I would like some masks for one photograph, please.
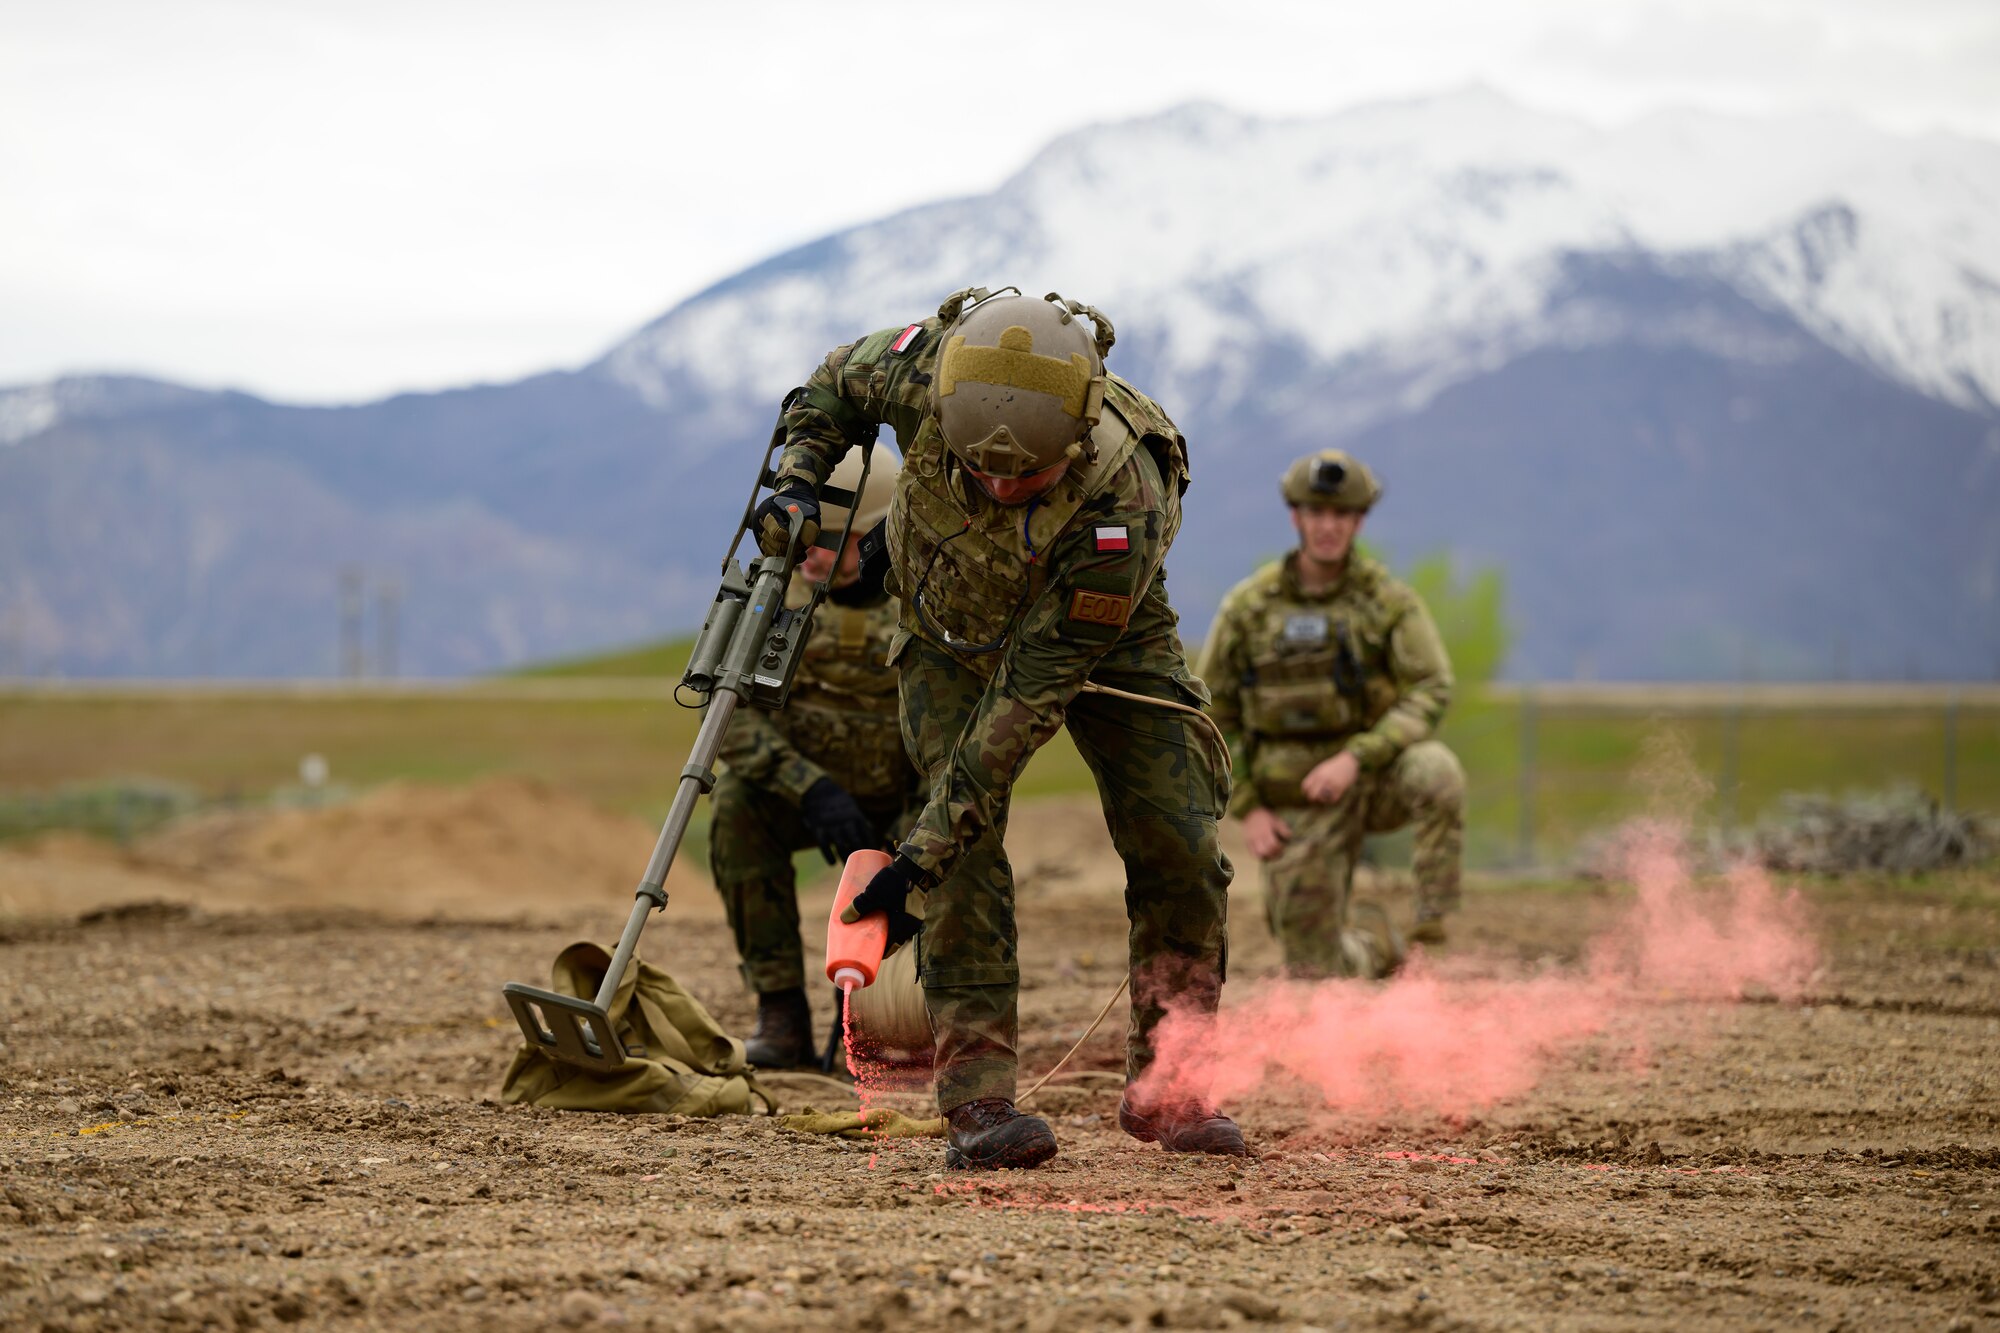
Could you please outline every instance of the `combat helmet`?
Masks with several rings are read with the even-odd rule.
[[[1116,338],[1109,321],[1093,308],[1052,293],[1036,301],[1009,287],[994,295],[981,288],[957,293],[939,309],[946,328],[930,394],[930,407],[948,448],[977,473],[1015,479],[1090,453],[1088,437],[1101,415],[1105,385],[1103,360]]]
[[[1281,480],[1281,493],[1288,505],[1317,505],[1343,510],[1368,511],[1379,499],[1383,491],[1371,470],[1347,453],[1337,449],[1325,449],[1298,459],[1287,468]]]
[[[902,466],[901,459],[891,446],[878,442],[873,448],[873,456],[852,529],[853,536],[864,535],[886,517]],[[859,447],[849,450],[829,476],[826,486],[851,492],[862,480],[863,456]],[[847,526],[848,507],[822,499],[820,506],[820,526],[830,542]]]

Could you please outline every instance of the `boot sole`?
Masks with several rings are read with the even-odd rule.
[[[1214,1146],[1193,1146],[1185,1143],[1177,1144],[1170,1143],[1156,1132],[1149,1123],[1131,1118],[1121,1112],[1118,1126],[1130,1136],[1143,1142],[1159,1143],[1165,1151],[1189,1154],[1247,1157],[1251,1156],[1246,1141],[1239,1136],[1233,1143]]]
[[[1051,1131],[1025,1141],[1012,1144],[998,1150],[989,1157],[974,1158],[955,1146],[947,1146],[945,1165],[948,1170],[1028,1169],[1040,1166],[1055,1157],[1059,1148]]]

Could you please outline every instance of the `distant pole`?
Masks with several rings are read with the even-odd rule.
[[[1943,735],[1944,749],[1943,759],[1942,806],[1946,812],[1954,810],[1956,805],[1957,757],[1958,742],[1959,693],[1954,688],[1945,706]]]
[[[1518,800],[1519,804],[1518,855],[1522,869],[1533,868],[1534,858],[1536,732],[1536,696],[1532,685],[1524,685],[1521,695],[1521,721]]]
[[[363,643],[363,573],[357,566],[343,566],[339,573],[339,673],[343,678],[358,679],[364,674]]]
[[[1723,830],[1726,835],[1735,829],[1740,813],[1740,790],[1741,736],[1745,706],[1743,691],[1739,689],[1724,718],[1722,791],[1723,799]]]
[[[378,584],[376,603],[376,652],[375,673],[379,678],[394,679],[398,673],[398,658],[400,622],[400,584],[391,578]]]

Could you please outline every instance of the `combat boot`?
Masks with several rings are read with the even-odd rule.
[[[809,1002],[802,987],[759,994],[757,1027],[744,1046],[747,1063],[765,1070],[796,1068],[816,1064]]]
[[[1385,909],[1376,903],[1361,902],[1351,905],[1348,926],[1342,930],[1341,944],[1349,975],[1366,979],[1386,979],[1400,970],[1407,958],[1407,946],[1401,933],[1394,925]]]
[[[1410,942],[1435,946],[1445,944],[1447,937],[1444,911],[1440,909],[1426,905],[1419,907],[1414,924],[1408,936]]]
[[[1121,1099],[1117,1118],[1120,1129],[1141,1141],[1158,1142],[1166,1151],[1248,1157],[1250,1153],[1240,1129],[1232,1119],[1209,1107],[1196,1102],[1168,1103],[1144,1110],[1135,1107],[1128,1096]]]
[[[1033,1168],[1051,1159],[1057,1153],[1057,1142],[1046,1120],[1019,1112],[1010,1100],[999,1098],[974,1100],[954,1108],[946,1114],[948,1146],[945,1160],[948,1169]]]

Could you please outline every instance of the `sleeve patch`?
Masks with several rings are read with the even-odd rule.
[[[1082,624],[1123,628],[1129,620],[1132,604],[1132,597],[1078,587],[1073,590],[1067,619]]]
[[[924,331],[922,323],[914,323],[903,329],[890,345],[889,351],[898,355],[903,355],[912,351],[922,342]]]

